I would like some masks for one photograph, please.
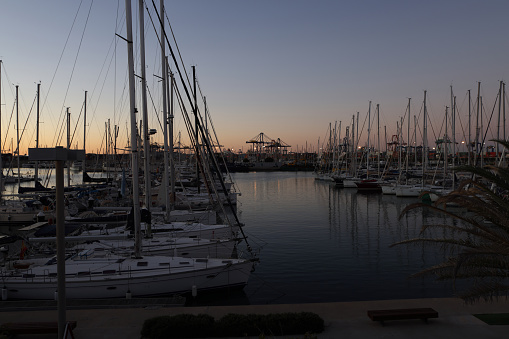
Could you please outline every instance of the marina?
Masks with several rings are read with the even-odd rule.
[[[252,172],[231,174],[239,193],[237,211],[250,245],[260,260],[243,290],[203,293],[199,289],[197,298],[188,297],[188,304],[250,304],[305,303],[436,297],[452,297],[454,293],[450,282],[437,283],[432,279],[414,278],[409,280],[410,275],[443,259],[445,254],[432,247],[401,246],[390,248],[390,245],[405,239],[416,237],[424,224],[446,222],[452,220],[435,213],[414,210],[399,218],[402,211],[407,205],[416,202],[417,198],[404,198],[378,193],[364,193],[354,188],[340,188],[333,182],[316,180],[314,174],[309,172]],[[73,182],[79,181],[79,173],[71,173]],[[246,252],[245,243],[240,242],[239,250]],[[49,188],[54,184],[50,181]]]

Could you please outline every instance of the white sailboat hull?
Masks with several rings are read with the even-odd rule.
[[[134,297],[177,294],[191,292],[194,286],[198,291],[216,289],[227,287],[242,287],[247,283],[253,264],[252,262],[238,259],[191,259],[176,257],[172,258],[158,257],[148,257],[141,259],[135,259],[127,258],[116,260],[105,259],[101,261],[95,259],[74,261],[66,265],[66,299],[125,298],[128,291]],[[8,299],[24,299],[51,300],[55,298],[57,287],[57,264],[43,266],[38,266],[24,270],[2,272],[3,287],[6,291]]]

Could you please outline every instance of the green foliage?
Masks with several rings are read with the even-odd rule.
[[[160,338],[192,338],[209,337],[214,331],[214,317],[204,314],[195,315],[189,314],[179,314],[181,315],[169,316],[164,316],[148,319],[144,322],[141,333],[142,337],[147,338],[159,339]]]
[[[323,331],[324,327],[324,320],[317,315],[309,312],[302,312],[300,313],[288,313],[261,315],[259,314],[227,314],[215,323],[212,317],[203,314],[197,315],[193,315],[185,314],[173,316],[164,316],[148,319],[144,322],[141,334],[143,338],[157,339],[166,338],[189,338],[212,337],[221,337],[270,336],[305,334],[305,338],[313,338],[310,333],[319,333]]]
[[[509,313],[502,313],[500,314],[474,314],[474,316],[486,323],[490,325],[509,325]]]
[[[463,181],[456,190],[438,199],[433,205],[419,203],[407,206],[401,215],[415,208],[426,208],[450,216],[459,221],[448,224],[434,225],[423,225],[420,237],[403,241],[393,245],[410,244],[434,244],[448,251],[449,257],[443,262],[425,269],[413,276],[433,275],[439,280],[466,281],[467,288],[457,292],[460,297],[468,302],[474,302],[481,299],[490,300],[509,295],[509,168],[500,166],[486,166],[482,168],[474,166],[463,166],[456,171],[471,173],[471,179]],[[452,204],[468,210],[468,214],[450,211],[446,206]],[[505,147],[509,148],[509,142],[497,140]]]

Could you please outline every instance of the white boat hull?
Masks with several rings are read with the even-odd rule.
[[[238,259],[199,259],[152,257],[147,257],[142,259],[98,260],[83,260],[74,262],[70,264],[66,263],[66,298],[73,299],[124,298],[129,291],[133,297],[179,294],[191,292],[194,286],[198,291],[231,287],[242,287],[247,283],[253,264],[252,262]],[[57,264],[38,266],[24,270],[2,272],[3,289],[7,292],[7,299],[25,299],[52,300],[56,297],[57,283]]]

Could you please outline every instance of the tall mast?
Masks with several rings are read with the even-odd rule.
[[[176,189],[175,184],[175,169],[174,146],[174,94],[173,96],[175,82],[173,73],[170,71],[170,83],[168,87],[169,109],[169,130],[170,166],[170,177],[171,195],[172,199],[170,201],[173,207],[175,196]],[[180,159],[180,131],[179,133],[179,161]]]
[[[424,177],[427,166],[428,159],[427,154],[427,113],[426,98],[427,92],[425,89],[424,94],[424,100],[423,121],[423,144],[422,155],[423,161],[422,159],[423,167],[423,177]]]
[[[445,188],[445,181],[447,172],[448,158],[448,154],[447,150],[449,141],[448,134],[448,108],[450,108],[446,106],[445,111],[445,134],[443,140],[443,146],[444,162],[444,167],[443,171],[444,181],[442,188],[446,189]]]
[[[408,98],[408,108],[407,135],[407,142],[406,161],[406,172],[408,173],[409,168],[410,152],[411,148],[410,137],[410,130],[411,110],[410,108],[411,98]],[[401,171],[401,168],[398,170]],[[408,178],[408,175],[405,176]]]
[[[370,140],[371,122],[370,118],[371,110],[371,101],[369,101],[368,118],[368,129],[367,148],[367,155],[366,168],[367,170],[366,175],[366,179],[369,179],[369,167],[370,149]]]
[[[456,97],[455,95],[453,99],[452,120],[452,137],[453,147],[452,168],[452,174],[453,172],[452,181],[453,185],[452,188],[455,189],[456,182],[455,181],[455,174],[456,158],[457,154],[456,145],[456,136],[455,138],[456,132],[455,128],[456,126]]]
[[[481,96],[479,97],[480,101],[480,129],[479,127],[480,132],[479,134],[481,138],[480,143],[480,151],[481,167],[484,167],[484,154],[483,156],[484,150],[484,139],[483,118],[482,109],[483,111],[483,106],[482,101],[483,103],[483,97]]]
[[[40,83],[38,83],[37,86],[37,110],[36,129],[36,148],[39,148],[39,132],[40,104]],[[34,184],[35,182],[35,185],[38,181],[38,161],[35,161]]]
[[[2,64],[2,60],[0,60],[0,204],[2,199],[3,183],[4,181],[3,176],[3,172],[2,153],[1,132],[1,106],[2,108],[1,95],[2,91],[1,90],[1,74]]]
[[[70,144],[70,115],[69,108],[68,106],[66,110],[67,116],[67,149],[69,150],[71,145]],[[71,164],[67,163],[67,186],[70,187],[70,165]]]
[[[196,158],[196,181],[197,185],[198,193],[200,193],[200,179],[199,181],[200,176],[199,163],[198,165],[199,157],[199,151],[200,143],[199,145],[198,123],[199,125],[198,118],[197,93],[196,88],[196,75],[195,66],[192,66],[193,72],[193,82],[194,104],[195,126],[195,138],[196,148],[195,152]]]
[[[471,142],[471,92],[472,91],[468,90],[468,97],[469,105],[468,103],[469,108],[468,119],[468,140],[467,144],[468,160],[468,164],[470,167],[471,163],[471,148],[472,150],[471,144],[472,140]]]
[[[359,141],[359,120],[360,112],[357,112],[356,129],[356,140],[355,157],[355,163],[354,172],[354,177],[356,177],[357,173],[357,153]]]
[[[145,192],[145,207],[150,215],[151,184],[150,175],[150,137],[148,129],[148,115],[146,91],[145,49],[144,26],[144,13],[143,0],[139,0],[140,42],[140,48],[141,88],[143,125],[143,136],[144,158],[144,170]],[[151,238],[151,227],[150,218],[148,218],[146,229],[146,236]]]
[[[18,177],[18,188],[20,185],[20,165],[19,146],[19,101],[18,90],[19,86],[17,85],[15,86],[16,90],[16,121],[17,141],[17,157]]]
[[[498,116],[497,135],[497,140],[500,140],[500,130],[501,116],[501,112],[502,92],[502,81],[500,81],[499,92],[498,112]],[[496,158],[498,162],[499,152],[499,144],[497,141],[496,146]]]
[[[85,172],[86,168],[86,122],[87,104],[87,91],[85,91],[84,106],[84,122],[83,141],[83,147],[85,154],[84,161],[83,159],[82,166],[82,171]]]
[[[133,53],[132,15],[131,10],[131,4],[130,0],[125,0],[126,10],[127,47],[128,57],[129,87],[130,108],[131,158],[133,194],[133,211],[135,234],[135,257],[139,258],[141,255],[141,229],[140,220],[139,197],[139,177],[137,156],[138,150],[137,143],[137,138],[135,98],[134,60]]]
[[[474,165],[477,166],[477,160],[479,148],[479,123],[480,95],[480,82],[478,82],[477,104],[476,120],[475,135],[475,148],[474,161]]]
[[[417,165],[417,159],[418,161],[417,152],[417,133],[416,135],[417,127],[417,118],[415,114],[414,117],[414,139],[413,137],[414,143],[414,166],[416,169]]]
[[[170,200],[170,196],[167,191],[169,184],[169,175],[168,144],[168,121],[167,98],[167,79],[168,75],[167,64],[167,59],[165,53],[165,45],[164,12],[164,0],[160,0],[160,14],[161,24],[160,28],[161,32],[161,56],[162,78],[162,90],[164,126],[164,167],[163,178],[164,190],[159,194],[164,194],[165,198],[165,204],[166,210],[165,217],[165,221],[169,221],[170,212],[171,212]]]
[[[378,158],[377,156],[378,164],[378,168],[377,166],[378,174],[377,172],[378,178],[379,181],[380,179],[380,142],[380,138],[379,119],[379,104],[377,104],[377,150]]]
[[[350,164],[351,168],[353,169],[355,165],[356,149],[355,136],[356,138],[355,125],[355,115],[354,113],[352,120],[352,145],[351,156],[352,158]],[[352,173],[352,170],[349,170],[350,173]]]

